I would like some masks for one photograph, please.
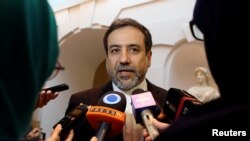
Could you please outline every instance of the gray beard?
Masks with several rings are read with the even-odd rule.
[[[116,86],[122,90],[129,90],[133,88],[138,85],[141,81],[140,81],[139,77],[136,77],[133,79],[132,80],[130,83],[126,84],[122,83],[122,81],[121,81],[115,77],[112,77],[112,80]],[[121,78],[124,79],[128,79],[126,78]]]
[[[129,90],[133,88],[139,84],[144,80],[147,70],[147,68],[145,71],[141,72],[137,72],[135,69],[135,68],[128,66],[124,65],[120,65],[115,69],[118,71],[122,69],[124,69],[133,70],[136,74],[134,78],[132,79],[130,83],[124,83],[120,80],[126,80],[130,79],[126,77],[121,77],[123,78],[119,79],[116,77],[116,73],[112,73],[112,72],[108,67],[106,63],[106,68],[107,72],[111,78],[113,83],[120,89],[125,91]]]

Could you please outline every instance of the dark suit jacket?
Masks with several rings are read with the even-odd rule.
[[[88,105],[96,105],[100,97],[104,94],[110,91],[113,91],[112,82],[110,81],[105,85],[101,87],[97,88],[95,88],[83,91],[77,93],[72,95],[70,99],[68,107],[66,111],[66,115],[68,113],[75,107],[81,103]],[[88,119],[82,119],[74,128],[74,141],[89,141],[96,133],[96,131],[92,128],[91,127],[87,120]],[[163,108],[164,102],[167,92],[167,91],[161,88],[154,85],[148,81],[147,80],[148,89],[152,94],[155,100],[159,105],[162,109]],[[111,139],[107,139],[107,140],[112,141],[121,141],[123,140],[122,133]]]

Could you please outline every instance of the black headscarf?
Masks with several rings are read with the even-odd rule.
[[[249,81],[249,69],[247,69],[247,65],[246,61],[249,55],[245,55],[248,51],[246,50],[248,45],[246,43],[248,37],[243,34],[248,28],[249,24],[246,20],[250,15],[245,3],[241,1],[238,2],[229,0],[197,0],[194,11],[193,20],[194,22],[200,29],[204,34],[205,47],[207,58],[211,72],[215,80],[218,85],[220,90],[220,94],[225,98],[244,98],[248,95],[244,93],[243,89],[246,89],[245,84],[242,80]],[[241,66],[242,63],[246,65]]]

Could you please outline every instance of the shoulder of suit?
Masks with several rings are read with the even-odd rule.
[[[149,81],[147,79],[148,90],[153,93],[157,92],[155,93],[166,94],[168,91],[165,89],[155,85]]]

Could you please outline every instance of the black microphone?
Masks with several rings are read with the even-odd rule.
[[[90,106],[90,107],[86,115],[87,118],[90,124],[93,128],[97,130],[97,132],[96,136],[98,140],[99,141],[103,141],[106,137],[106,136],[111,138],[120,133],[124,125],[126,116],[124,112],[126,107],[126,99],[123,93],[112,91],[103,95],[99,100],[97,104],[97,106]]]
[[[151,93],[152,92],[146,91],[146,92],[140,89],[134,90],[131,96],[132,106],[133,113],[137,124],[138,123],[143,123],[143,124],[146,128],[152,140],[154,140],[159,134],[158,130],[154,127],[152,123],[152,119],[160,113],[160,109],[158,105],[156,103]]]
[[[202,103],[196,98],[187,92],[183,90],[176,88],[170,88],[166,97],[164,106],[163,111],[167,116],[168,119],[170,123],[172,123],[177,120],[181,117],[189,113],[199,107]]]
[[[63,90],[68,90],[69,88],[70,87],[66,84],[64,83],[59,85],[58,85],[47,88],[41,89],[45,91],[46,91],[50,90],[52,93],[56,92],[65,91]]]
[[[58,125],[56,124],[60,124],[62,125],[62,129],[60,133],[60,139],[63,140],[68,136],[69,132],[79,121],[80,120],[84,118],[85,118],[89,106],[82,103],[81,103],[72,110],[65,116],[52,127],[54,128]]]

